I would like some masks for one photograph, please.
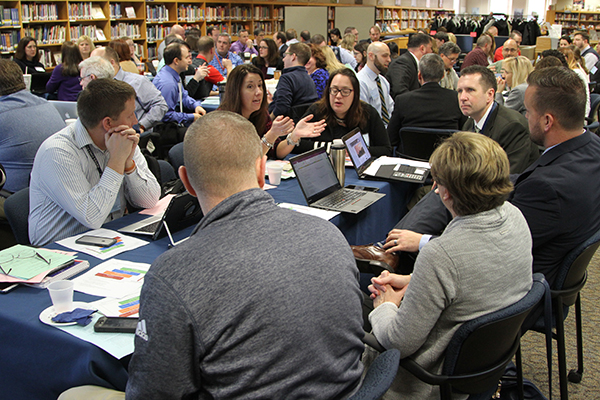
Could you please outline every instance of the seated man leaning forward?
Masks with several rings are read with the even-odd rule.
[[[322,399],[347,398],[359,385],[363,368],[359,358],[363,350],[362,337],[361,295],[358,285],[356,264],[346,240],[333,225],[320,219],[277,207],[269,193],[260,189],[264,185],[265,159],[260,140],[253,125],[240,114],[216,110],[197,121],[188,129],[184,142],[185,167],[180,167],[179,173],[188,191],[197,196],[205,216],[187,241],[157,258],[146,276],[140,299],[140,320],[135,340],[135,350],[129,368],[127,399],[239,398],[299,398]],[[276,302],[256,294],[269,289],[277,290]]]
[[[138,147],[139,136],[131,127],[137,123],[135,112],[135,91],[129,84],[112,79],[97,79],[89,83],[79,96],[77,106],[79,118],[76,122],[53,135],[42,144],[36,155],[31,176],[30,194],[29,235],[32,244],[39,246],[92,229],[100,228],[104,223],[123,215],[128,201],[134,206],[145,208],[154,206],[160,195],[160,187],[154,176],[149,170],[146,162]]]
[[[509,177],[509,164],[506,154],[496,142],[482,135],[469,132],[459,132],[442,143],[431,156],[431,173],[437,185],[436,192],[453,217],[441,236],[424,246],[417,258],[412,276],[391,274],[385,271],[369,286],[375,309],[368,315],[374,334],[385,348],[398,348],[404,358],[410,356],[431,373],[441,373],[446,348],[455,331],[465,322],[515,303],[527,293],[532,283],[532,271],[531,236],[525,219],[518,208],[505,201],[512,189]],[[427,385],[400,367],[394,382],[384,398],[397,399],[439,399],[439,387]]]

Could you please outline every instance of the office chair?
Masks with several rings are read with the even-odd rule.
[[[435,148],[439,145],[439,143],[457,131],[454,130],[414,127],[403,127],[400,131],[400,145],[396,151],[402,157],[425,161],[428,161]]]
[[[586,119],[586,124],[585,128],[597,134],[598,129],[600,126],[599,118],[600,104],[600,94],[594,93],[590,93],[590,112]]]
[[[497,385],[512,357],[516,354],[517,382],[519,393],[522,399],[523,387],[520,353],[520,347],[521,325],[531,310],[539,303],[546,291],[546,283],[542,274],[535,274],[532,287],[522,299],[513,304],[502,309],[476,318],[461,325],[459,329],[455,332],[447,347],[441,375],[433,374],[426,370],[409,357],[400,360],[400,366],[410,372],[419,379],[431,385],[440,386],[441,400],[451,400],[453,390],[463,393],[476,394],[487,392],[494,389]],[[373,335],[367,334],[363,341],[378,350],[384,350]]]
[[[555,283],[551,289],[552,305],[552,324],[556,331],[551,334],[557,343],[560,390],[562,400],[568,400],[567,380],[578,384],[581,380],[583,372],[582,325],[580,292],[587,280],[587,268],[591,259],[600,245],[600,230],[586,241],[567,254],[559,270]],[[570,371],[567,376],[564,323],[569,307],[575,303],[576,333],[578,368]],[[539,318],[531,329],[538,332],[545,333],[546,326],[543,319]]]
[[[18,244],[29,245],[30,241],[28,235],[29,194],[29,188],[27,187],[13,194],[6,199],[4,205],[4,209],[6,216]]]
[[[171,148],[168,153],[169,162],[170,162],[175,171],[178,171],[180,166],[184,165],[183,146],[183,142],[176,144],[172,147]]]
[[[400,359],[400,351],[396,349],[391,349],[385,351],[375,359],[368,370],[358,391],[348,399],[351,400],[376,400],[382,397],[392,384],[398,368]]]
[[[303,104],[292,106],[290,112],[290,117],[294,122],[294,124],[297,124],[299,120],[303,117],[305,113],[308,109],[313,103],[305,103],[307,104]]]

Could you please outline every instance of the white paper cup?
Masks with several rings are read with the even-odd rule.
[[[283,170],[283,166],[279,164],[271,164],[267,166],[267,170],[269,179],[269,183],[272,185],[279,185],[281,181],[282,172]]]
[[[63,280],[54,282],[48,285],[48,290],[56,313],[58,314],[69,311],[73,311],[73,294],[74,284],[72,281]]]
[[[26,84],[26,90],[28,90],[29,91],[31,87],[31,74],[25,74],[23,75],[25,86]]]

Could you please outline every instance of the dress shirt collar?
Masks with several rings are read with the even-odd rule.
[[[76,122],[67,128],[71,130],[75,133],[74,134],[75,143],[77,144],[78,148],[83,149],[85,146],[90,145],[100,150],[93,141],[86,128],[84,127],[79,118],[78,118]]]
[[[367,68],[364,68],[368,78],[372,80],[373,81],[380,75],[376,73],[368,66],[365,67]]]
[[[418,70],[419,60],[416,56],[415,54],[410,51],[407,52],[410,53],[413,58],[414,59],[417,66],[417,68]]]
[[[167,65],[166,65],[162,68],[165,69],[167,73],[168,73],[174,78],[176,82],[178,82],[180,81],[180,77],[178,73],[171,67]]]
[[[483,132],[485,126],[490,113],[495,107],[495,101],[493,101],[490,105],[487,110],[483,116],[478,122],[473,119],[475,123],[475,124],[480,131],[481,132]]]
[[[119,68],[119,71],[115,74],[114,79],[121,81],[123,81],[124,77],[124,70],[121,68]]]

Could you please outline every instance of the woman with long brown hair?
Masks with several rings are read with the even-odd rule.
[[[312,139],[303,139],[295,152],[301,153],[320,146],[329,146],[334,139],[339,139],[354,129],[359,128],[362,134],[366,136],[371,154],[376,157],[384,155],[392,156],[392,149],[386,129],[376,109],[369,104],[360,100],[360,85],[353,70],[345,67],[332,73],[328,82],[322,98],[308,109],[305,116],[314,115],[315,120],[325,119],[327,126],[318,138]]]
[[[13,59],[20,67],[24,74],[41,73],[45,72],[45,67],[40,61],[40,55],[36,40],[29,36],[24,36],[19,42]]]
[[[283,158],[289,154],[295,146],[303,138],[316,137],[324,130],[326,123],[322,121],[308,123],[313,117],[309,115],[300,120],[296,126],[289,117],[278,116],[272,122],[269,116],[266,92],[266,87],[262,73],[257,67],[251,64],[243,64],[233,69],[227,79],[224,98],[219,109],[234,112],[248,119],[255,127],[258,134],[261,138],[264,152],[271,158]]]
[[[282,59],[278,51],[277,46],[273,40],[268,38],[263,38],[259,43],[258,50],[259,56],[252,59],[252,64],[260,69],[266,79],[270,79],[273,78],[274,72],[276,70],[282,71],[284,67]]]
[[[61,53],[61,58],[62,62],[54,69],[50,78],[46,85],[47,92],[51,94],[57,92],[57,99],[63,101],[77,101],[78,94],[82,89],[79,77],[79,63],[83,60],[78,46],[70,41],[66,41],[62,44]]]

